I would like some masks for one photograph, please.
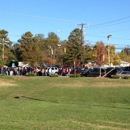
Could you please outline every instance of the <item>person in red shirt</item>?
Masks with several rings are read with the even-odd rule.
[[[66,74],[66,68],[62,68],[62,76],[65,76]]]

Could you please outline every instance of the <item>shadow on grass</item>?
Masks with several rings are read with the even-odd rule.
[[[25,96],[21,96],[22,98],[26,98],[27,99],[40,101],[44,101],[45,100],[34,98]]]
[[[40,99],[30,97],[24,96],[16,96],[13,98],[18,99],[21,97],[27,99],[38,101],[42,101],[47,102],[47,101]],[[49,101],[53,103],[59,103],[56,101]]]
[[[28,99],[40,101],[45,101],[43,100],[30,97],[22,96],[16,96],[13,98],[17,99],[21,98],[20,97]]]
[[[20,97],[31,100],[40,101],[49,102],[56,103],[60,103],[56,101],[47,101],[40,99],[30,97],[24,96],[16,96],[13,98],[17,99],[21,98]],[[109,105],[111,106],[105,105],[92,105],[91,103],[91,106],[106,107],[112,108],[125,109],[129,110],[130,108],[121,107],[113,106]],[[72,102],[71,104],[73,104]],[[74,102],[74,104],[75,104],[75,103]],[[90,107],[90,104],[89,105]]]

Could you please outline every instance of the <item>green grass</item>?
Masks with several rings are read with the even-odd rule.
[[[101,130],[130,130],[130,79],[126,80],[122,79],[92,78],[84,77],[77,78],[61,77],[22,77],[12,76],[8,77],[4,76],[0,78],[0,116],[0,130]]]

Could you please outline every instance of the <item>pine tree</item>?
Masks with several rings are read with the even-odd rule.
[[[19,49],[20,56],[22,61],[31,65],[32,66],[38,66],[42,60],[41,54],[40,51],[41,53],[40,47],[39,47],[37,38],[33,37],[32,33],[31,32],[27,32],[23,35],[22,35],[21,39],[19,41],[20,44]]]

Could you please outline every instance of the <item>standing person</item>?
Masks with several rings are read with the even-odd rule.
[[[62,76],[65,76],[66,74],[66,68],[62,68]]]
[[[6,71],[6,75],[9,75],[8,71],[9,73],[8,69],[9,70],[7,66]]]
[[[59,71],[58,74],[61,75],[62,75],[62,69],[63,68],[59,67]]]
[[[69,66],[68,70],[68,74],[66,75],[70,76],[71,68]]]
[[[7,72],[8,70],[8,75],[10,75],[10,67],[8,67],[8,69]]]
[[[13,74],[13,68],[11,67],[9,74],[10,72],[10,76],[14,75]]]
[[[14,67],[14,75],[17,75],[17,69],[18,68]]]
[[[4,70],[2,66],[1,69],[1,74],[3,74]]]
[[[45,76],[45,69],[43,67],[41,71],[42,72],[42,76]]]
[[[37,76],[40,76],[40,68],[38,66],[36,70],[37,72]]]
[[[22,68],[20,67],[18,67],[18,74],[19,76],[22,75]]]

